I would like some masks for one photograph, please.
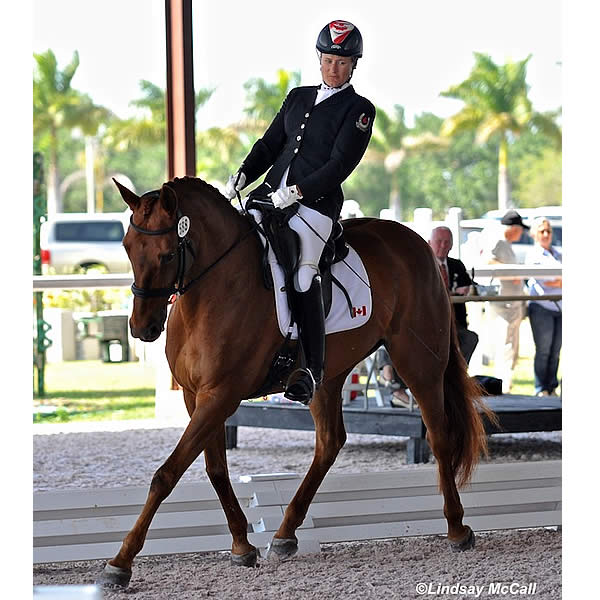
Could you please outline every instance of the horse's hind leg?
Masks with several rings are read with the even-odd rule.
[[[474,545],[474,537],[471,529],[463,524],[464,511],[456,485],[456,465],[452,465],[453,446],[444,405],[444,361],[437,359],[429,351],[418,352],[418,341],[408,351],[406,340],[401,340],[396,343],[387,343],[392,361],[403,380],[407,383],[417,402],[427,429],[426,438],[437,461],[439,474],[439,482],[444,501],[444,513],[448,526],[448,537],[453,549],[466,549]],[[463,402],[471,401],[464,397]]]
[[[440,488],[444,498],[444,513],[448,526],[448,537],[453,549],[461,550],[471,548],[474,544],[474,536],[471,529],[463,524],[464,511],[457,488],[455,477],[455,469],[452,464],[452,449],[447,422],[444,412],[443,384],[439,383],[435,384],[435,390],[422,390],[418,385],[416,389],[410,388],[417,399],[427,431],[426,438],[438,463],[439,479]]]
[[[240,506],[231,484],[226,459],[225,426],[222,426],[221,431],[214,436],[204,450],[207,474],[218,496],[226,516],[231,534],[233,539],[231,557],[232,564],[243,566],[255,566],[257,561],[257,552],[255,547],[248,542],[247,531],[247,520]]]
[[[287,558],[292,556],[297,552],[298,542],[295,532],[305,519],[309,506],[325,476],[332,465],[346,440],[346,436],[341,407],[341,390],[349,371],[324,383],[318,391],[310,405],[311,414],[315,423],[316,436],[315,451],[312,463],[294,497],[286,509],[283,520],[272,541],[269,552],[269,556],[274,555],[279,558]]]

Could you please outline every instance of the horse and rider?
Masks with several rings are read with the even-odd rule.
[[[307,404],[315,425],[315,451],[309,470],[287,508],[269,548],[279,558],[291,557],[298,549],[296,531],[306,517],[309,506],[346,440],[341,395],[344,382],[354,366],[384,344],[395,369],[414,394],[426,431],[426,437],[437,462],[449,540],[455,551],[474,547],[474,532],[463,521],[464,512],[457,489],[467,483],[487,443],[483,417],[495,419],[481,398],[482,390],[468,375],[466,362],[460,353],[449,296],[430,246],[418,234],[396,222],[372,218],[351,219],[344,224],[347,243],[363,261],[368,277],[373,306],[368,319],[359,327],[325,336],[323,302],[319,264],[343,204],[342,183],[359,163],[368,145],[375,116],[375,106],[355,92],[349,82],[364,49],[359,29],[347,21],[331,21],[320,31],[316,44],[323,84],[292,89],[276,117],[227,184],[226,194],[230,200],[266,172],[264,180],[245,198],[242,214],[215,188],[199,178],[176,178],[141,196],[116,183],[131,212],[130,225],[123,241],[134,271],[133,308],[130,320],[131,335],[149,343],[157,339],[167,324],[166,355],[174,379],[180,384],[190,419],[177,446],[153,476],[144,508],[115,556],[108,561],[98,581],[103,585],[128,586],[134,559],[141,551],[154,515],[190,465],[203,453],[209,478],[219,498],[232,536],[231,562],[236,565],[255,566],[259,554],[248,538],[248,523],[229,478],[226,455],[225,423],[243,401],[266,384],[272,360],[283,343],[272,291],[265,287],[261,257],[265,253],[256,231],[269,212],[284,215],[282,233],[292,230],[299,240],[299,258],[292,285],[306,365],[269,388],[270,393],[285,390],[286,397]],[[168,313],[169,297],[175,292],[178,298]]]

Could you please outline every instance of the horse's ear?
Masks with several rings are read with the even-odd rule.
[[[132,211],[136,209],[140,202],[140,198],[126,187],[118,182],[114,177],[113,180],[117,187],[123,199]]]
[[[177,209],[178,203],[177,195],[176,194],[172,187],[164,183],[161,188],[160,195],[160,202],[163,209],[170,215],[174,215]]]

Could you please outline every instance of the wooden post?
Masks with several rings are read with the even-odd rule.
[[[195,121],[195,97],[193,71],[192,10],[192,0],[165,0],[167,87],[167,165],[168,179],[172,181],[175,177],[196,176]],[[171,389],[177,389],[177,382],[171,376]]]
[[[195,97],[193,75],[192,14],[192,0],[165,0],[166,35],[167,75],[167,145],[168,175],[169,181],[178,176],[196,176],[195,126]]]

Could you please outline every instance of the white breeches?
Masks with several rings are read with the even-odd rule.
[[[298,233],[300,240],[300,254],[299,267],[294,280],[294,287],[299,292],[308,291],[314,277],[318,272],[318,264],[324,248],[333,227],[333,223],[331,219],[315,210],[300,204],[298,211],[289,221],[289,227]],[[258,223],[262,219],[260,211],[253,209],[249,211]]]
[[[323,250],[332,230],[333,224],[331,219],[315,210],[300,204],[299,210],[289,221],[290,228],[297,232],[300,238],[300,261],[294,284],[297,291],[304,292],[310,288],[314,277],[318,272],[318,266]]]

